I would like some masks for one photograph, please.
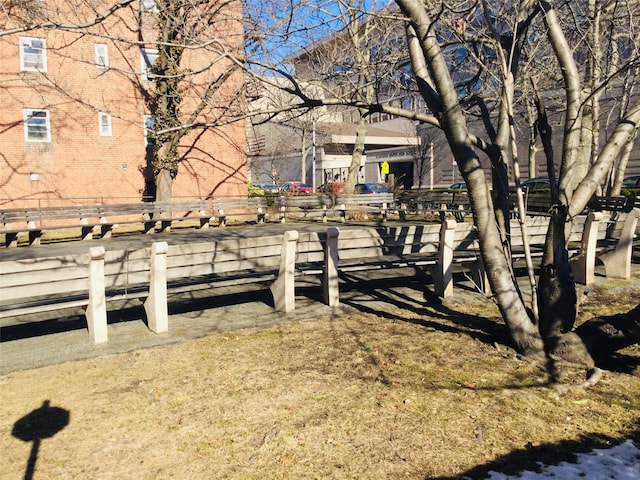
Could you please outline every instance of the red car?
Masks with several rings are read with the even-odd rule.
[[[319,189],[319,191],[325,193],[329,193],[340,194],[345,192],[345,182],[330,182],[322,185]]]
[[[308,194],[313,193],[313,189],[310,185],[300,182],[285,182],[282,188],[283,192],[287,193],[298,194]]]

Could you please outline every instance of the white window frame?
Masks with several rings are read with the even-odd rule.
[[[21,72],[22,71],[47,72],[47,52],[46,41],[44,38],[32,37],[20,37],[19,39],[20,65]]]
[[[158,50],[149,48],[141,48],[140,56],[141,68],[141,72],[143,79],[151,80],[155,77],[148,72],[158,58]]]
[[[51,135],[50,112],[44,109],[36,109],[24,108],[23,112],[24,134],[25,142],[32,143],[44,143],[51,142]],[[44,135],[38,135],[40,131],[44,131]],[[38,121],[33,121],[34,118],[43,119]]]
[[[145,114],[143,117],[144,135],[144,143],[145,147],[149,146],[150,144],[148,138],[148,134],[151,129],[155,126],[156,116],[154,115],[149,114]]]
[[[106,112],[98,112],[98,125],[99,135],[102,137],[112,137],[112,117],[110,113]]]
[[[142,4],[143,4],[145,10],[149,12],[157,12],[158,8],[156,0],[142,0]]]
[[[95,43],[95,63],[98,69],[105,70],[109,69],[109,64],[108,45],[101,43]]]

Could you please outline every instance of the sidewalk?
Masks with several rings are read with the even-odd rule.
[[[322,303],[319,279],[306,277],[296,282],[296,310],[288,314],[274,311],[269,290],[225,292],[219,297],[183,300],[169,306],[169,333],[156,334],[150,331],[143,320],[143,307],[109,313],[108,343],[95,345],[90,342],[86,328],[86,320],[81,316],[59,320],[48,320],[28,325],[29,336],[25,336],[25,327],[8,327],[0,346],[0,376],[13,371],[36,368],[70,361],[115,354],[176,343],[233,330],[258,329],[277,323],[313,320],[323,316],[338,316],[348,312],[378,312],[383,317],[403,306],[388,300],[392,297],[403,303],[421,304],[425,302],[423,286],[429,277],[416,276],[412,268],[389,271],[368,271],[350,275],[362,280],[342,287],[340,307],[332,308]],[[476,293],[470,286],[457,285],[456,300],[464,298],[467,303],[491,301]]]

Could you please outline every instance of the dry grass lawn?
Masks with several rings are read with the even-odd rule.
[[[637,369],[631,373],[608,372],[596,387],[558,395],[543,371],[517,358],[506,342],[495,310],[484,305],[448,304],[447,308],[425,307],[420,311],[394,311],[400,322],[369,313],[355,313],[211,336],[179,344],[11,373],[0,378],[0,425],[1,479],[18,479],[33,471],[33,479],[365,479],[484,478],[488,469],[511,471],[535,468],[535,462],[571,458],[570,452],[611,445],[632,437],[639,442],[640,380]],[[69,412],[69,422],[62,430],[37,433],[36,421],[54,422],[53,414],[36,416],[29,426],[18,424],[33,436],[45,435],[28,465],[34,443],[14,437],[14,424],[46,401]],[[627,310],[638,298],[592,293],[584,307],[589,316],[606,307],[607,314]],[[640,364],[640,349],[636,346],[624,351],[631,363]],[[577,371],[565,381],[578,382],[585,373]]]

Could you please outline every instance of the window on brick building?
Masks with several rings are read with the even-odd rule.
[[[149,138],[149,132],[153,129],[155,125],[156,119],[155,115],[144,115],[143,119],[144,125],[144,136],[145,146],[153,145],[154,142]]]
[[[26,142],[50,142],[51,140],[50,115],[48,110],[24,109],[23,112],[25,139]]]
[[[146,10],[150,12],[156,12],[158,11],[158,7],[156,1],[157,0],[142,0],[142,3],[145,9]]]
[[[112,136],[112,118],[110,113],[104,112],[98,112],[99,130],[99,135],[104,137],[108,137]]]
[[[95,46],[95,61],[97,68],[103,70],[107,70],[109,67],[108,48],[107,44],[96,43]]]
[[[141,48],[141,71],[143,79],[152,80],[153,76],[150,72],[151,67],[154,65],[158,57],[158,49]]]
[[[36,71],[47,72],[47,61],[46,42],[43,38],[25,37],[19,37],[20,51],[20,65],[21,71]]]

